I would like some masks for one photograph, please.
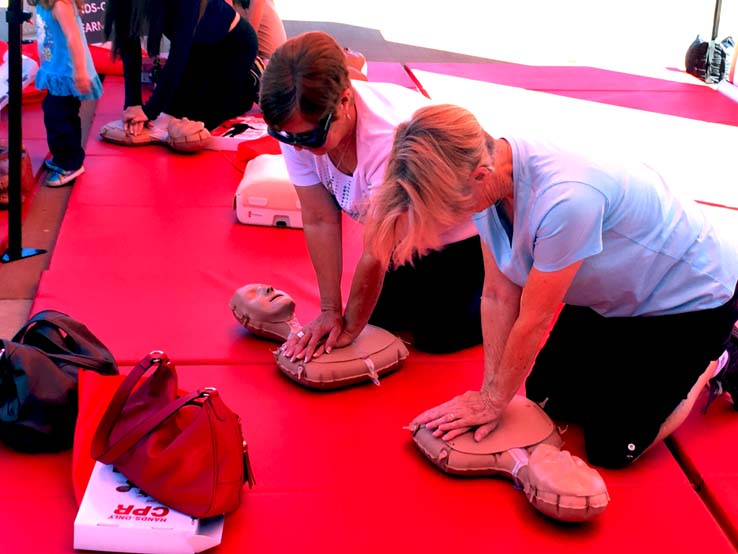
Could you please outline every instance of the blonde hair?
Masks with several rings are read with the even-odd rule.
[[[383,182],[372,193],[365,227],[365,245],[370,252],[386,263],[391,259],[397,266],[412,261],[416,257],[443,246],[442,233],[472,215],[475,205],[474,192],[469,182],[471,175],[488,151],[491,155],[492,140],[469,111],[457,106],[445,104],[425,107],[418,110],[409,121],[398,126]]]

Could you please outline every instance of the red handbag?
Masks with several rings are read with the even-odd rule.
[[[254,483],[239,417],[226,406],[215,389],[207,388],[180,396],[175,368],[164,353],[155,351],[146,356],[127,376],[115,393],[101,420],[92,441],[91,454],[94,459],[114,466],[133,484],[163,504],[193,517],[202,518],[231,512],[238,507],[244,483],[248,481],[250,488]],[[152,366],[156,371],[136,386]]]

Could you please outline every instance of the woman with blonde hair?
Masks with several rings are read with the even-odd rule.
[[[292,38],[275,50],[262,78],[260,94],[260,106],[271,135],[280,141],[290,177],[296,188],[301,206],[306,242],[316,274],[320,293],[321,313],[285,342],[283,350],[287,356],[309,360],[314,354],[350,344],[368,322],[397,333],[407,331],[417,350],[448,352],[481,342],[479,308],[483,271],[478,235],[470,221],[443,230],[442,248],[428,256],[412,260],[412,264],[389,266],[364,250],[355,270],[349,297],[344,310],[340,286],[342,270],[342,211],[361,222],[372,190],[382,181],[396,126],[429,101],[422,94],[395,84],[350,80],[346,53],[331,36],[321,32],[309,32]],[[452,331],[443,322],[453,322]]]
[[[435,436],[448,440],[473,429],[477,441],[493,432],[504,409],[525,381],[526,396],[541,404],[552,417],[582,423],[589,462],[608,467],[624,467],[682,423],[705,384],[710,388],[709,400],[726,391],[738,402],[738,348],[732,334],[738,315],[738,247],[715,230],[694,201],[677,197],[656,171],[641,162],[582,155],[542,142],[515,137],[491,138],[470,112],[460,107],[445,105],[420,108],[410,121],[399,126],[383,183],[375,190],[366,226],[367,247],[380,259],[392,258],[396,264],[439,246],[441,227],[473,218],[482,239],[485,277],[481,308],[484,343],[484,375],[480,389],[467,392],[419,415],[412,423],[433,429]]]

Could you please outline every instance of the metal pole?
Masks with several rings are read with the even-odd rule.
[[[22,63],[21,50],[22,24],[30,19],[30,13],[23,11],[20,0],[10,0],[6,14],[6,20],[8,24],[8,62],[9,66],[8,91],[8,157],[9,165],[8,182],[9,202],[8,233],[8,249],[0,258],[0,262],[5,263],[43,253],[45,250],[29,248],[22,248],[22,213],[21,180],[22,132],[21,112],[22,108]]]

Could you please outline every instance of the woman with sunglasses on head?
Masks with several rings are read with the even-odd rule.
[[[548,143],[516,137],[492,138],[469,111],[457,106],[443,105],[421,108],[408,123],[399,126],[384,182],[374,192],[366,229],[368,246],[380,259],[390,257],[401,262],[442,244],[440,223],[474,219],[483,242],[485,274],[482,314],[485,356],[483,385],[419,415],[413,423],[434,430],[434,436],[449,440],[473,428],[477,441],[494,431],[500,415],[524,382],[527,396],[542,405],[552,418],[578,422],[583,426],[586,452],[591,463],[609,467],[624,467],[682,423],[705,385],[709,383],[708,401],[724,390],[738,403],[738,345],[731,337],[738,314],[738,249],[731,237],[718,233],[694,200],[680,199],[657,172],[645,164],[612,155],[574,153]]]
[[[447,229],[444,235],[444,248],[411,264],[389,268],[369,253],[363,252],[355,270],[351,288],[344,310],[340,287],[342,268],[342,235],[341,210],[361,222],[372,187],[381,183],[396,126],[429,101],[419,93],[398,85],[350,80],[345,52],[330,35],[320,32],[309,32],[290,39],[275,51],[266,69],[261,83],[260,106],[271,135],[280,141],[289,174],[299,196],[306,240],[320,290],[321,314],[285,343],[284,354],[308,360],[315,355],[351,343],[368,322],[396,333],[408,332],[417,350],[448,352],[477,344],[482,340],[479,308],[483,271],[478,234],[470,222]]]

